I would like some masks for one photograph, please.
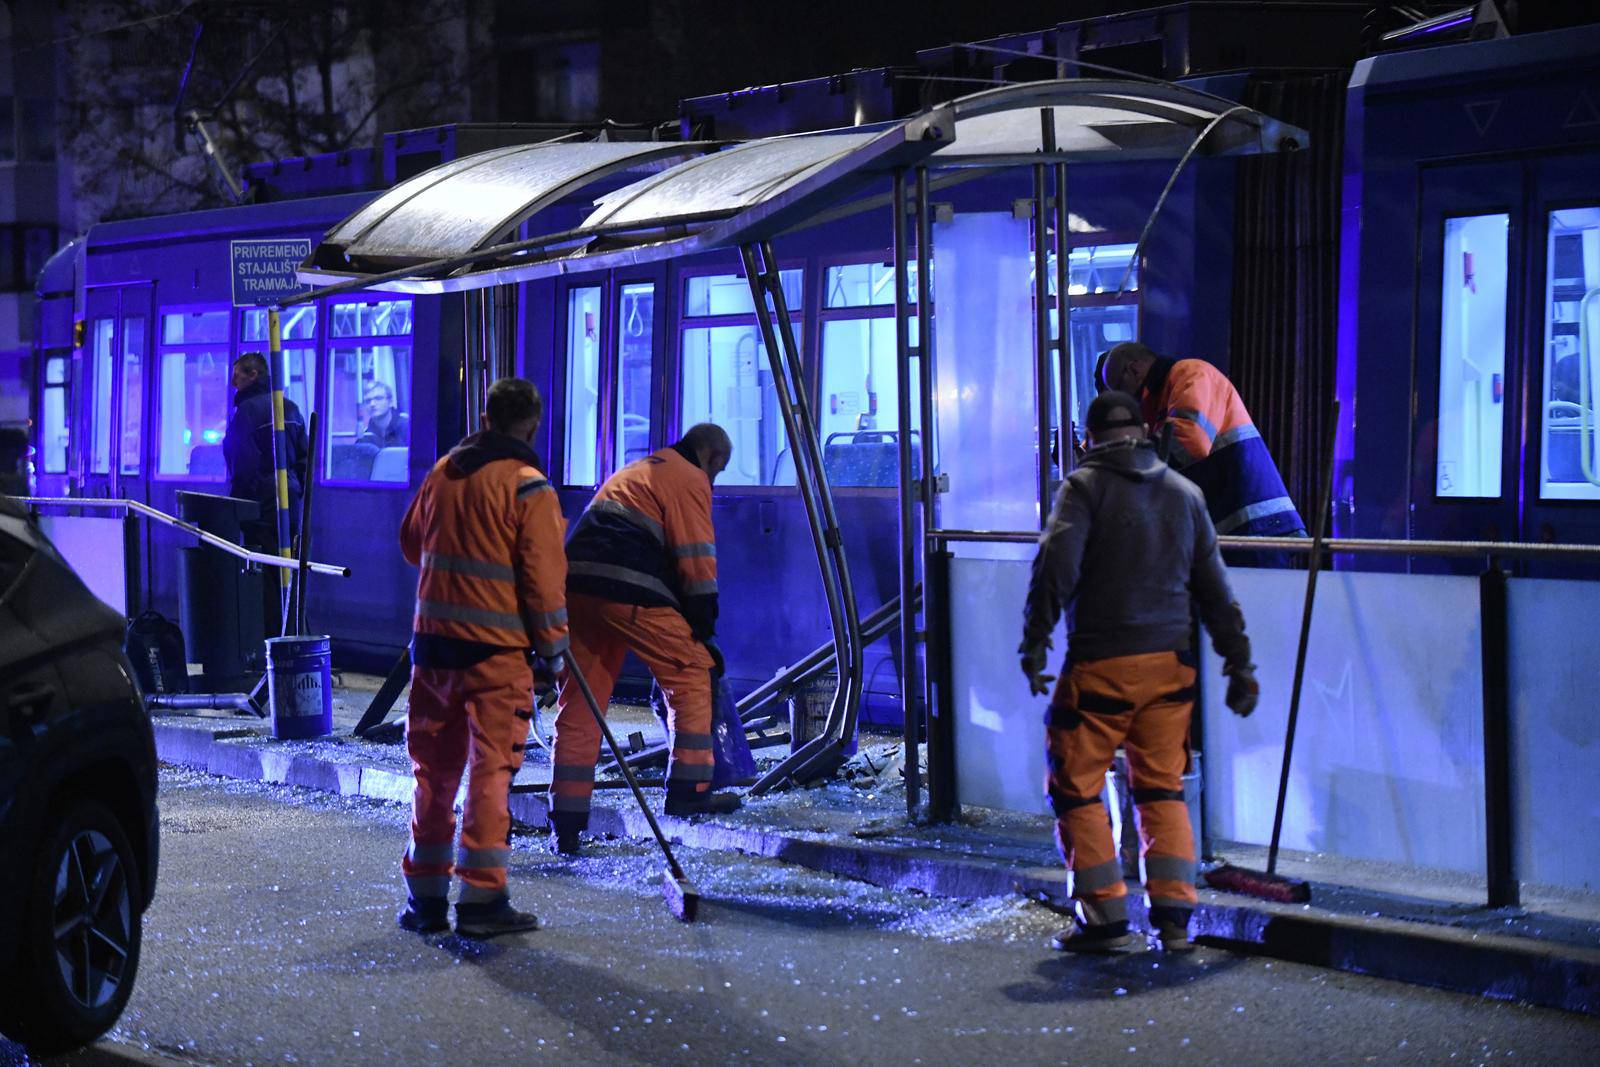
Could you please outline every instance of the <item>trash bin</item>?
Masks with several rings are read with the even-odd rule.
[[[237,558],[210,545],[200,544],[183,548],[180,571],[180,623],[186,639],[190,662],[200,665],[202,674],[190,682],[195,691],[209,693],[249,691],[264,671],[263,574]],[[257,502],[213,494],[182,491],[177,492],[179,517],[214,535],[236,543],[241,543],[241,523],[257,520],[259,509]]]

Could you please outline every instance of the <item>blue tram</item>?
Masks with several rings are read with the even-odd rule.
[[[724,599],[721,628],[735,689],[749,689],[827,640],[828,620],[749,289],[736,253],[722,252],[517,283],[483,304],[466,294],[366,293],[320,298],[284,314],[289,396],[323,420],[313,539],[316,556],[351,566],[353,578],[312,582],[312,628],[335,635],[335,657],[345,665],[385,669],[408,640],[414,579],[394,542],[400,515],[423,473],[467,428],[473,391],[461,357],[468,336],[491,318],[495,367],[534,379],[549,402],[540,450],[571,519],[609,472],[709,417],[732,430],[737,452],[715,495]],[[1535,188],[1432,167],[1420,201],[1412,171],[1377,152],[1399,150],[1372,131],[1414,125],[1374,90],[1377,75],[1415,70],[1470,97],[1487,70],[1527,70],[1542,48],[1594,63],[1600,44],[1585,30],[1556,43],[1538,38],[1458,46],[1488,57],[1479,71],[1432,51],[1364,63],[1349,93],[1340,391],[1360,407],[1341,440],[1344,533],[1540,536],[1524,482],[1530,469],[1558,488],[1565,540],[1594,540],[1600,513],[1580,479],[1551,483],[1594,455],[1581,414],[1595,378],[1578,374],[1576,399],[1549,394],[1545,424],[1560,447],[1491,451],[1486,422],[1557,381],[1538,359],[1508,357],[1497,370],[1473,352],[1407,388],[1393,370],[1428,329],[1482,334],[1457,285],[1415,298],[1408,266],[1419,256],[1471,265],[1473,292],[1547,277],[1525,244],[1497,259],[1477,246],[1490,219],[1512,234],[1545,217],[1552,285],[1551,330],[1564,339],[1592,304],[1564,295],[1582,282],[1597,172],[1580,156],[1552,158],[1526,122],[1487,126],[1522,156],[1460,165],[1564,175],[1536,197]],[[170,512],[178,489],[218,489],[230,359],[265,344],[263,310],[231,303],[228,242],[251,237],[320,238],[377,200],[373,190],[97,226],[46,270],[38,376],[38,491],[43,495],[128,495]],[[1071,169],[1068,250],[1070,373],[1055,386],[1057,450],[1081,420],[1096,354],[1136,335],[1163,353],[1203,355],[1228,369],[1241,315],[1235,238],[1241,185],[1236,161],[1199,158],[1182,172],[1153,221],[1150,214],[1173,170],[1168,162],[1085,164]],[[889,213],[880,211],[819,224],[784,238],[781,269],[863,616],[898,592],[896,433],[894,290]],[[1033,292],[1029,178],[1019,167],[935,188],[932,215],[976,249],[1014,248],[1020,268],[980,289],[989,313],[968,340],[996,361],[1029,362]],[[663,164],[656,158],[568,189],[510,224],[524,237],[577,228],[598,199]],[[883,641],[867,650],[865,723],[900,719],[899,649]],[[143,603],[173,614],[177,596],[176,541],[155,529],[140,547]],[[1402,455],[1469,488],[1460,507],[1449,491],[1431,494],[1428,522],[1390,520],[1417,511]],[[1433,430],[1383,443],[1396,426],[1416,426],[1403,405],[1457,405]],[[1236,100],[1260,84],[1241,74],[1187,83]],[[1464,530],[1442,518],[1498,508],[1503,525]],[[1520,302],[1507,338],[1532,337],[1533,313]],[[978,509],[971,525],[1024,529],[1013,517]],[[762,132],[794,132],[775,96]],[[1528,440],[1527,417],[1503,424],[1505,441]],[[1583,339],[1549,344],[1552,367]],[[1498,462],[1497,498],[1483,487]],[[1258,309],[1260,315],[1294,313],[1286,304]]]

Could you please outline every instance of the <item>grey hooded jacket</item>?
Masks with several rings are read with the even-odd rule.
[[[1041,535],[1024,614],[1024,650],[1045,644],[1065,608],[1077,604],[1068,639],[1068,661],[1084,661],[1154,652],[1191,650],[1191,598],[1218,652],[1231,667],[1250,664],[1250,646],[1241,612],[1233,597],[1202,492],[1191,481],[1170,469],[1146,442],[1117,442],[1094,449],[1061,486],[1047,527]]]

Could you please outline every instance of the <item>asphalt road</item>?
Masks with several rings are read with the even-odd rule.
[[[638,844],[603,843],[577,863],[558,860],[534,837],[518,837],[511,878],[515,899],[545,922],[537,933],[488,943],[407,934],[394,925],[407,812],[397,806],[168,771],[163,773],[163,868],[157,900],[146,920],[143,965],[132,1003],[113,1037],[129,1054],[220,1064],[485,1064],[532,1057],[574,1063],[1100,1063],[1110,1060],[1198,1063],[1592,1063],[1600,1042],[1597,1020],[1205,949],[1182,961],[1150,952],[1108,961],[1063,957],[1046,940],[1062,920],[1039,906],[1011,900],[955,903],[906,896],[730,853],[685,853],[685,864],[704,896],[699,924],[673,921],[659,898],[659,860]]]

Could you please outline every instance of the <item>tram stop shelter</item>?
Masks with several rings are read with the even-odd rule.
[[[489,379],[511,368],[494,365],[496,306],[512,285],[549,277],[738,249],[755,306],[826,598],[839,681],[823,731],[755,783],[753,792],[821,777],[838,767],[858,722],[866,635],[889,628],[862,624],[773,243],[795,230],[868,210],[890,208],[893,222],[898,407],[918,429],[898,433],[900,605],[922,606],[899,612],[908,810],[924,815],[917,751],[925,732],[918,705],[927,708],[928,817],[949,818],[957,804],[956,786],[1015,776],[1014,754],[1038,739],[1013,737],[1003,747],[959,744],[951,692],[956,672],[1011,670],[1012,662],[969,662],[976,652],[953,643],[948,526],[983,514],[1014,530],[1039,528],[1048,515],[1053,484],[1052,422],[1065,433],[1071,357],[1052,324],[1067,322],[1068,163],[1172,159],[1178,173],[1191,158],[1291,151],[1306,146],[1306,132],[1232,101],[1170,83],[1111,79],[1067,79],[1002,86],[959,98],[891,123],[724,144],[561,142],[494,150],[447,163],[396,186],[330,232],[300,270],[300,279],[327,293],[368,289],[415,294],[468,294],[468,419]],[[982,245],[981,233],[948,250],[935,247],[929,197],[933,189],[1017,167],[1032,169],[1033,352],[1027,360],[961,349],[962,258]],[[595,197],[594,209],[579,227],[516,240],[514,234],[546,207],[582,192]],[[974,424],[998,419],[1018,428],[1014,435],[978,433]],[[964,455],[961,476],[944,484],[957,454]],[[926,642],[926,671],[917,671],[919,645]]]

